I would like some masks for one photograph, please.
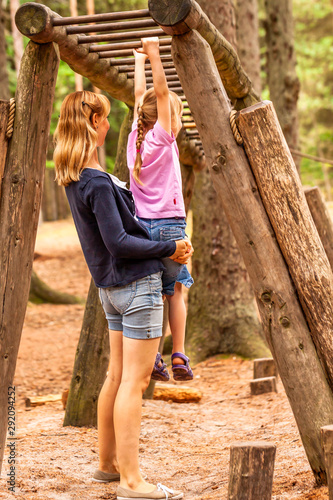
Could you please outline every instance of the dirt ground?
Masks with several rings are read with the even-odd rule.
[[[252,377],[253,363],[233,357],[222,359],[217,358],[210,359],[194,368],[195,379],[191,385],[203,391],[203,398],[199,404],[181,404],[158,401],[144,401],[140,443],[141,467],[151,482],[160,482],[185,492],[185,499],[227,499],[230,445],[235,442],[265,440],[277,445],[273,491],[273,500],[300,499],[328,499],[327,487],[316,488],[313,475],[308,464],[289,404],[280,381],[277,392],[251,398],[249,384]],[[15,376],[16,398],[16,498],[28,500],[74,500],[115,499],[116,484],[106,485],[91,482],[91,475],[98,463],[97,430],[92,428],[62,427],[64,412],[61,401],[34,408],[25,408],[26,396],[57,394],[69,387],[74,358],[85,306],[75,305],[34,305],[28,304]],[[54,288],[83,296],[87,294],[90,279],[71,220],[65,222],[43,223],[39,229],[36,250],[39,255],[34,265],[38,275]],[[7,479],[10,452],[8,446],[5,451],[2,477],[0,481],[0,498],[15,498],[8,490]]]

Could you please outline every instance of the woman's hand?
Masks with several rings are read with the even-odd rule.
[[[176,250],[174,254],[169,257],[170,258],[176,262],[180,264],[187,264],[194,251],[191,243],[189,239],[185,239],[187,240],[177,240],[175,241],[176,245]]]
[[[140,52],[138,51],[143,49],[133,49],[133,53],[135,58],[135,61],[138,62],[142,61],[144,62],[148,59],[148,55],[146,53]]]

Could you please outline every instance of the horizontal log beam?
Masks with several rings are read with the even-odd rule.
[[[135,31],[122,33],[115,33],[98,35],[86,36],[82,35],[78,37],[78,44],[84,44],[96,42],[110,41],[113,40],[118,41],[120,40],[139,39],[148,37],[165,36],[165,32],[160,28],[155,29]]]
[[[168,69],[168,68],[164,70],[165,75],[177,75],[177,72],[175,68],[172,68]],[[133,71],[127,73],[129,79],[130,78],[134,78],[134,73]],[[152,71],[149,70],[145,72],[146,76],[147,77],[152,76]],[[123,70],[123,68],[120,69]],[[120,73],[120,70],[119,71]]]
[[[139,28],[148,28],[157,26],[156,22],[150,18],[143,20],[136,20],[124,22],[118,22],[102,24],[92,24],[84,26],[70,26],[66,28],[67,34],[71,34],[90,33],[104,32],[122,30],[129,30]]]
[[[92,52],[98,52],[114,50],[130,49],[143,47],[142,46],[141,39],[140,41],[136,41],[122,42],[110,44],[96,45],[91,45],[89,49],[91,53]],[[161,47],[166,45],[170,45],[171,43],[172,38],[168,37],[169,38],[163,38],[159,40],[160,49],[162,48]],[[169,48],[170,48],[171,51],[171,45]],[[132,55],[132,52],[131,54],[128,55]]]
[[[129,66],[135,66],[135,58],[133,57],[126,57],[128,58],[116,59],[112,59],[110,62],[111,65],[116,66],[128,65]],[[160,58],[162,62],[172,62],[172,58],[171,54],[167,55],[161,55]]]
[[[115,21],[128,19],[148,17],[150,14],[148,9],[141,9],[143,10],[138,10],[118,12],[107,13],[90,15],[79,16],[73,17],[59,17],[53,20],[53,26],[61,26],[77,24],[84,23],[93,23],[107,21]]]
[[[235,104],[235,109],[240,109],[252,105],[260,100],[253,88],[251,81],[242,68],[238,55],[232,46],[223,36],[212,23],[195,0],[174,0],[167,5],[159,0],[149,0],[148,5],[151,16],[163,29],[167,34],[174,35],[178,35],[186,33],[192,30],[196,30],[209,44],[211,49],[221,78],[224,86],[229,97]]]

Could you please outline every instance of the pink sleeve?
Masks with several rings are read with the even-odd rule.
[[[155,139],[162,143],[163,145],[167,145],[171,144],[175,141],[175,137],[172,131],[171,133],[171,137],[168,133],[159,123],[157,120],[152,130],[153,135]]]
[[[133,121],[132,126],[132,131],[136,130],[137,128],[137,119]]]

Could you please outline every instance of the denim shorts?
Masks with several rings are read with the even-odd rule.
[[[123,331],[123,336],[135,339],[148,339],[162,336],[163,312],[162,287],[161,276],[162,272],[158,272],[147,276],[124,286],[105,288],[99,288],[99,295],[108,323],[109,330]]]
[[[138,217],[138,219],[144,226],[148,230],[151,240],[156,241],[164,241],[185,239],[186,222],[184,218],[147,219]],[[194,282],[188,270],[186,265],[182,265],[175,262],[169,258],[163,258],[162,261],[165,268],[162,277],[162,282],[163,286],[162,293],[166,295],[174,295],[175,282],[179,282],[189,288]]]

